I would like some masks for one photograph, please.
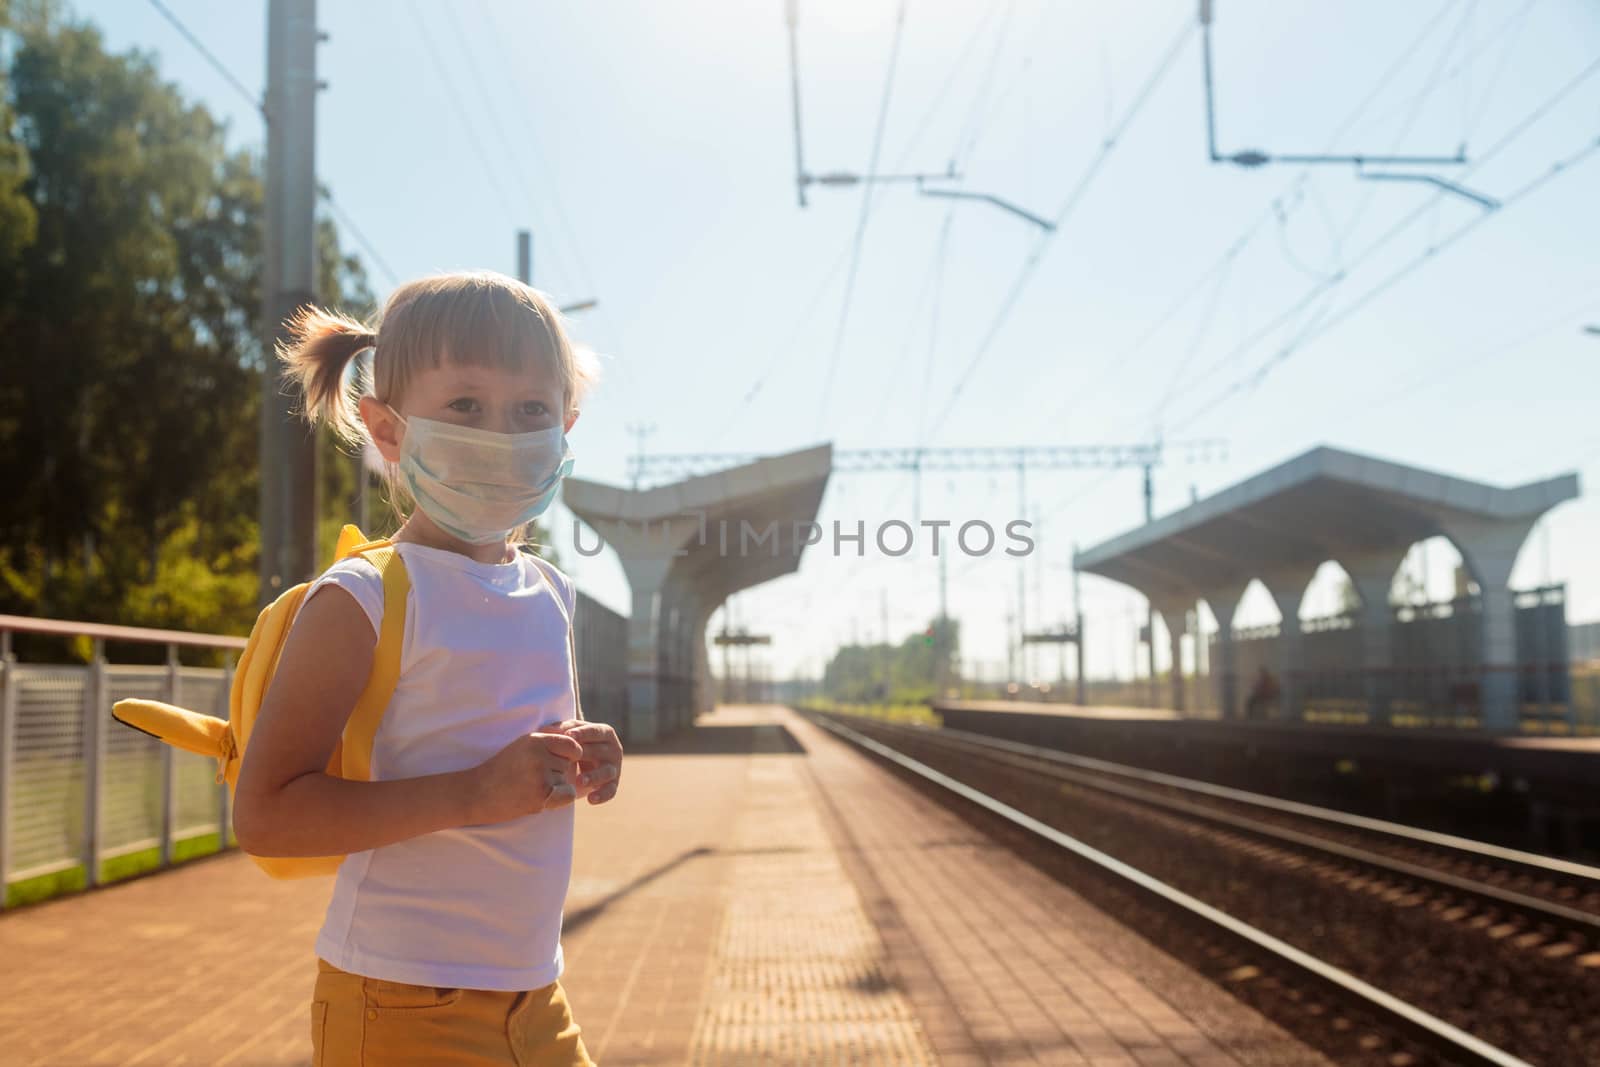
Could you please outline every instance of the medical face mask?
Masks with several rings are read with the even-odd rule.
[[[553,501],[562,479],[571,471],[574,460],[560,423],[544,430],[518,434],[505,434],[416,417],[402,418],[406,430],[401,442],[399,470],[418,507],[440,528],[466,542],[482,545],[504,540],[507,534],[544,513]]]

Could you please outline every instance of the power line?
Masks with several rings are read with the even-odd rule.
[[[966,44],[955,62],[950,68],[943,83],[918,121],[906,143],[894,168],[897,172],[905,170],[911,155],[934,117],[941,112],[941,106],[970,57],[974,54],[976,46],[996,13],[1000,8],[994,5],[987,5],[978,23],[967,37]],[[1015,0],[1010,4],[1008,12],[1014,9]],[[961,145],[958,138],[957,149]]]
[[[254,95],[224,62],[219,59],[161,0],[148,0],[151,4],[207,61],[241,96],[249,102],[269,125],[271,119],[263,101]],[[319,181],[318,195],[328,205],[330,212],[346,228],[377,266],[389,279],[392,285],[399,285],[399,277],[378,252],[375,246],[357,226],[347,211],[337,202],[328,188]]]
[[[774,345],[772,357],[743,396],[732,413],[714,436],[714,441],[723,439],[733,423],[749,409],[765,387],[780,363],[786,362],[799,342],[800,331],[810,321],[821,301],[850,258],[853,241],[847,241],[793,328],[782,334],[786,344]],[[999,8],[990,8],[969,39],[968,44],[903,150],[900,161],[894,166],[896,170],[902,170],[933,115],[953,84],[957,74],[970,55],[993,14]],[[1007,17],[997,32],[997,50],[994,58],[998,59],[998,43],[1005,35],[1015,4],[1013,0],[1007,7]],[[952,170],[961,157],[960,141],[966,137],[964,130],[952,152]],[[930,360],[933,341],[930,337]],[[926,414],[919,407],[919,415]]]
[[[1088,387],[1074,392],[1065,403],[1048,418],[1049,425],[1059,423],[1127,366],[1204,287],[1212,277],[1230,268],[1233,262],[1255,238],[1262,226],[1274,217],[1274,208],[1270,208],[1247,226],[1243,233],[1232,242],[1225,252],[1158,316],[1155,322],[1128,348],[1120,351],[1105,363],[1103,372]],[[1392,61],[1370,90],[1341,122],[1327,140],[1327,150],[1331,150],[1352,127],[1393,80],[1409,63],[1416,50],[1443,22],[1455,0],[1446,0],[1432,16],[1424,23]],[[1296,195],[1309,183],[1311,167],[1304,167],[1279,196],[1280,201]],[[1341,238],[1334,237],[1336,250],[1342,246]]]
[[[945,269],[947,261],[948,241],[955,213],[953,208],[946,213],[940,233],[936,258],[937,268],[934,281],[934,291],[929,328],[927,358],[925,362],[922,393],[917,407],[918,419],[916,442],[919,448],[926,442],[925,421],[928,395],[931,385],[939,335],[938,329],[941,312]]]
[[[470,144],[480,161],[492,187],[509,215],[515,215],[516,205],[499,181],[499,174],[502,169],[490,156],[480,138],[447,67],[440,54],[436,40],[421,16],[416,0],[410,0],[408,4],[412,19],[417,26],[431,61],[440,77],[451,105]]]
[[[593,275],[589,268],[560,194],[559,184],[551,179],[542,183],[548,194],[560,233],[572,257],[578,273],[578,279],[589,293],[598,292]],[[489,35],[500,58],[499,66],[506,72],[507,82],[516,90],[518,85],[513,80],[513,72],[521,71],[525,65],[514,61],[505,43],[509,36],[500,31],[494,12],[494,5],[485,5],[482,9],[491,31]],[[525,136],[522,142],[533,156],[536,178],[546,172],[528,108],[517,107],[510,109],[519,117]]]
[[[942,274],[949,229],[954,213],[954,208],[948,210],[936,240],[934,255],[928,259],[927,268],[912,307],[911,320],[904,329],[902,341],[897,358],[880,390],[874,396],[884,396],[893,395],[903,367],[910,355],[912,344],[919,333],[917,329],[925,301],[933,290],[936,278]],[[871,411],[876,414],[880,409],[875,400]],[[841,435],[843,427],[835,432],[835,438]]]
[[[399,286],[400,278],[384,259],[329,191],[324,187],[318,191],[332,214],[341,223],[387,278],[392,286]]]
[[[1345,267],[1325,282],[1311,288],[1290,306],[1183,387],[1183,392],[1210,379],[1227,364],[1275,332],[1319,297],[1343,284],[1350,276],[1353,269],[1369,259],[1426,214],[1430,208],[1446,195],[1442,190],[1397,222]],[[1532,126],[1600,69],[1600,59],[1596,59],[1520,120],[1487,151],[1479,156],[1462,176],[1467,178],[1495,158]],[[1408,266],[1409,272],[1444,246],[1433,246],[1422,258]],[[1477,216],[1465,229],[1470,230],[1495,212],[1486,212]],[[1513,201],[1508,198],[1501,202],[1502,209]],[[1531,190],[1525,190],[1513,195],[1520,196]],[[1338,321],[1346,317],[1342,312]]]
[[[1040,236],[1007,294],[973,356],[958,378],[948,401],[929,427],[929,435],[935,433],[953,408],[973,371],[984,358],[1014,309],[1050,242],[1076,207],[1132,122],[1138,115],[1156,87],[1172,67],[1193,28],[1186,23],[1166,51],[1115,129],[1108,135],[1055,216],[1053,227]]]
[[[994,47],[956,141],[952,154],[958,158],[969,158],[981,131],[983,113],[987,110],[1000,57],[1009,38],[1017,1],[1011,0],[1006,7],[1005,16],[996,37]]]
[[[1569,297],[1559,302],[1563,309],[1557,316],[1541,318],[1538,325],[1509,337],[1502,337],[1465,356],[1452,350],[1448,356],[1450,375],[1445,377],[1432,370],[1423,369],[1389,392],[1387,399],[1364,405],[1358,415],[1345,421],[1345,429],[1366,422],[1376,413],[1401,400],[1437,387],[1447,381],[1458,380],[1464,372],[1504,353],[1519,349],[1535,338],[1572,323],[1578,316],[1600,304],[1600,278],[1588,281],[1576,291],[1584,295],[1575,305]]]
[[[1238,379],[1189,415],[1177,428],[1187,427],[1236,394],[1257,387],[1272,370],[1297,354],[1307,343],[1325,334],[1407,277],[1418,268],[1498,214],[1494,212],[1477,215],[1437,244],[1431,246],[1340,310],[1335,316],[1319,325],[1314,331],[1305,331],[1282,349],[1259,364],[1254,370]],[[1556,161],[1547,171],[1530,181],[1502,200],[1502,210],[1524,199],[1561,174],[1569,170],[1600,149],[1600,138],[1596,138],[1569,155]]]
[[[226,64],[218,57],[160,0],[148,1],[212,67],[220,75],[270,123],[270,118],[263,100],[251,92]]]
[[[1209,333],[1227,283],[1231,275],[1232,260],[1228,259],[1218,277],[1210,300],[1203,311],[1187,348],[1175,369],[1170,373],[1168,386],[1152,413],[1152,421],[1155,434],[1160,435],[1160,419],[1175,394],[1177,381],[1198,352]]]
[[[442,7],[461,54],[465,59],[468,72],[482,105],[482,111],[486,115],[493,135],[498,138],[505,154],[520,171],[522,167],[521,154],[512,148],[520,142],[511,136],[503,122],[495,95],[490,90],[481,73],[482,64],[467,37],[457,13],[455,5],[445,3]],[[537,216],[538,209],[534,198],[528,190],[529,184],[525,178],[514,179],[513,184],[521,187],[525,201]],[[527,109],[517,109],[526,121]]]
[[[786,342],[772,345],[772,357],[710,440],[713,445],[724,438],[733,425],[750,407],[765,387],[775,370],[782,364],[788,363],[800,341],[801,331],[811,320],[826,294],[840,274],[848,260],[851,246],[848,241],[841,249],[833,264],[825,274],[799,318],[781,337]]]
[[[1199,0],[1199,20],[1202,38],[1202,65],[1206,115],[1207,144],[1210,161],[1214,163],[1232,163],[1243,168],[1256,168],[1270,163],[1333,164],[1458,164],[1466,161],[1459,151],[1456,157],[1375,155],[1365,154],[1331,154],[1327,152],[1312,154],[1293,154],[1271,153],[1258,149],[1248,149],[1227,153],[1219,153],[1217,146],[1211,43],[1214,0]]]
[[[849,317],[867,225],[871,210],[873,185],[871,178],[876,175],[903,34],[907,0],[901,0],[897,10],[895,26],[867,174],[868,180],[863,183],[861,210],[858,217],[848,274],[832,350],[824,379],[817,420],[817,430],[820,434]]]

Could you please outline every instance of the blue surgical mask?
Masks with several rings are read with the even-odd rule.
[[[508,534],[544,513],[553,501],[563,478],[572,470],[573,457],[560,424],[530,433],[506,434],[416,417],[402,418],[406,430],[401,441],[399,471],[418,506],[437,526],[461,540],[480,545],[503,541]]]

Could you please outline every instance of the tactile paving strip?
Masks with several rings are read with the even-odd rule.
[[[842,1064],[929,1065],[937,1063],[912,1007],[885,970],[886,949],[836,855],[812,804],[795,755],[762,755],[752,759],[747,805],[735,830],[727,908],[719,934],[706,1005],[697,1024],[690,1062],[698,1067],[756,1064]]]

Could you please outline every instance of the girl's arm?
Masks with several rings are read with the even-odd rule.
[[[479,773],[488,765],[457,772],[375,782],[350,781],[324,773],[370,671],[377,642],[371,623],[353,596],[336,588],[307,600],[294,622],[245,753],[235,790],[234,830],[242,849],[257,856],[333,856],[377,848],[431,832],[507,818],[502,776]],[[581,747],[570,739],[537,736],[552,756],[568,749],[573,759]]]

